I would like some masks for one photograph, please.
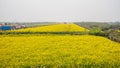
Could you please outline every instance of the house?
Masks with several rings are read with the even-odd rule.
[[[0,29],[3,30],[11,30],[12,28],[13,27],[8,25],[6,26],[0,26]]]

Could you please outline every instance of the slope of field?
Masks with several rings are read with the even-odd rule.
[[[51,25],[39,27],[29,28],[16,30],[13,30],[14,33],[14,31],[17,32],[78,32],[87,30],[88,32],[88,30],[75,24],[54,24],[56,25]]]
[[[0,36],[0,68],[31,68],[29,67],[35,68],[39,67],[44,68],[89,68],[120,68],[120,44],[114,42],[102,37],[97,36],[83,35],[80,36],[76,35],[22,35],[20,36]]]

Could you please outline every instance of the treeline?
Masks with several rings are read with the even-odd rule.
[[[15,34],[61,34],[59,35],[64,34],[77,35],[82,35],[89,34],[88,30],[87,32],[82,31],[80,32],[81,31],[77,32],[67,32],[69,31],[63,32],[34,32],[30,31],[22,32],[16,32],[6,31],[2,31],[1,30],[0,35],[4,35]]]
[[[76,24],[89,29],[90,30],[89,33],[91,35],[101,36],[106,37],[112,40],[120,43],[120,31],[119,33],[120,27],[120,23],[119,22],[113,23],[109,23],[101,22],[103,23],[99,22],[78,22],[74,23]]]

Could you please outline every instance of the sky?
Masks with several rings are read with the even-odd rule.
[[[83,21],[98,22],[109,22],[120,21],[120,0],[0,0],[0,22],[79,22]]]

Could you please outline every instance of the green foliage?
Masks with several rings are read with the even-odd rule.
[[[102,32],[103,31],[99,28],[94,28],[96,27],[92,28],[89,32],[89,33],[94,35],[95,34]]]

